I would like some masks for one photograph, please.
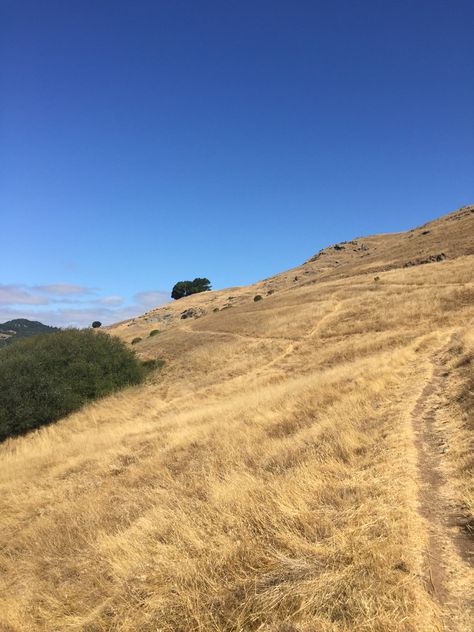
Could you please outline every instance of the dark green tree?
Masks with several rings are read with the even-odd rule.
[[[100,321],[93,321],[92,324],[92,328],[100,328],[102,324]]]
[[[211,284],[208,278],[196,278],[192,281],[183,281],[177,282],[174,286],[172,290],[171,297],[176,300],[193,294],[211,290]]]
[[[192,282],[192,293],[197,293],[211,290],[211,284],[208,278],[195,278]]]
[[[191,294],[191,289],[192,283],[189,281],[180,281],[175,284],[172,290],[171,297],[176,300],[182,298]]]

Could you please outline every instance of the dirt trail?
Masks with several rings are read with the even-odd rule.
[[[416,445],[420,486],[418,496],[420,514],[425,519],[428,530],[428,540],[425,571],[427,588],[441,608],[446,632],[467,632],[473,629],[474,613],[474,555],[472,538],[461,527],[458,511],[446,491],[447,482],[443,472],[442,461],[447,450],[447,443],[450,437],[444,435],[440,417],[447,374],[441,362],[442,350],[429,356],[431,374],[421,392],[411,413]]]
[[[302,338],[294,338],[279,336],[260,336],[244,334],[225,330],[215,330],[200,328],[193,329],[190,325],[185,325],[180,328],[188,333],[199,334],[201,333],[219,336],[223,336],[237,338],[254,341],[281,341],[286,342],[291,341],[291,343],[297,342]]]

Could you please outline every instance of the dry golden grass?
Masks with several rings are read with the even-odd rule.
[[[442,465],[450,483],[449,498],[467,517],[472,514],[472,454],[465,447],[472,438],[472,400],[467,399],[473,343],[469,329],[474,317],[473,255],[464,255],[433,264],[379,271],[380,281],[353,264],[353,275],[312,272],[296,283],[292,271],[248,288],[237,288],[186,299],[114,329],[127,340],[141,334],[145,340],[136,347],[144,357],[166,357],[166,368],[143,385],[98,402],[54,425],[0,445],[0,629],[12,632],[52,630],[171,632],[432,632],[445,629],[468,632],[468,596],[451,575],[444,583],[451,599],[443,600],[431,589],[429,572],[430,528],[422,490],[423,462],[417,442],[417,406],[431,406],[423,391],[432,376],[434,359],[445,356],[451,370],[444,411],[450,422],[439,425],[453,446]],[[192,303],[207,310],[205,317],[182,321],[177,316]],[[161,313],[174,314],[158,336],[146,338]],[[270,284],[278,290],[257,304],[251,299]],[[214,313],[213,305],[224,305],[233,294],[235,307]],[[443,562],[457,569],[455,547]]]
[[[447,456],[443,464],[445,468],[451,489],[450,496],[456,500],[456,506],[459,510],[461,515],[461,524],[467,532],[474,536],[474,369],[474,336],[472,328],[457,333],[453,338],[443,357],[443,365],[446,369],[447,384],[443,404],[443,418],[438,430],[440,437],[444,444]]]

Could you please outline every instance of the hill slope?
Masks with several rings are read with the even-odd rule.
[[[4,323],[0,323],[0,346],[17,339],[42,333],[50,333],[58,330],[57,328],[48,326],[38,321],[33,321],[21,318],[8,321]]]
[[[0,618],[6,630],[226,631],[230,632],[469,631],[472,618],[472,521],[474,506],[472,470],[474,267],[474,207],[467,207],[407,233],[370,236],[327,248],[299,267],[253,285],[190,296],[109,329],[126,340],[143,338],[135,347],[143,357],[166,357],[166,368],[143,385],[90,406],[51,427],[0,446],[1,533],[0,538]]]

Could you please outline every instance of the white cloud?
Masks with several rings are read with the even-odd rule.
[[[97,292],[97,288],[91,288],[75,284],[65,283],[51,283],[53,284],[39,285],[32,288],[48,294],[66,295],[89,294]]]
[[[123,304],[124,300],[125,299],[121,296],[115,295],[110,295],[112,296],[107,296],[99,298],[100,299],[95,299],[94,302],[104,305],[117,306]]]
[[[143,291],[135,294],[134,298],[137,303],[147,308],[151,308],[167,302],[170,300],[170,296],[169,292],[167,292],[156,290],[150,290],[148,291]]]
[[[29,286],[21,284],[0,284],[0,304],[5,305],[45,305],[56,302],[69,302],[73,301],[77,302],[79,298],[71,298],[72,296],[76,297],[89,295],[95,293],[97,289],[74,284],[62,283],[52,283],[52,284]]]
[[[28,286],[14,285],[0,286],[0,323],[17,318],[24,318],[41,321],[45,324],[63,327],[89,327],[94,320],[98,320],[105,325],[135,317],[152,308],[169,301],[169,293],[157,290],[148,290],[136,293],[133,297],[133,301],[127,305],[124,298],[118,295],[111,295],[87,299],[79,289],[88,290],[79,286],[71,286],[77,288],[77,298],[61,298],[60,293],[55,291],[61,288],[64,292],[64,286],[69,284],[49,284],[40,286],[45,293],[47,288],[54,288],[51,292],[52,296],[34,294]]]
[[[30,288],[25,286],[12,284],[8,285],[1,284],[0,287],[0,304],[7,305],[17,304],[40,305],[48,304],[49,301],[47,297],[31,292]]]
[[[102,307],[64,308],[37,310],[25,309],[0,308],[0,323],[17,318],[26,318],[30,320],[38,320],[45,324],[63,327],[89,327],[94,320],[98,320],[104,324],[110,324],[136,316],[144,311],[138,305],[111,309]]]

